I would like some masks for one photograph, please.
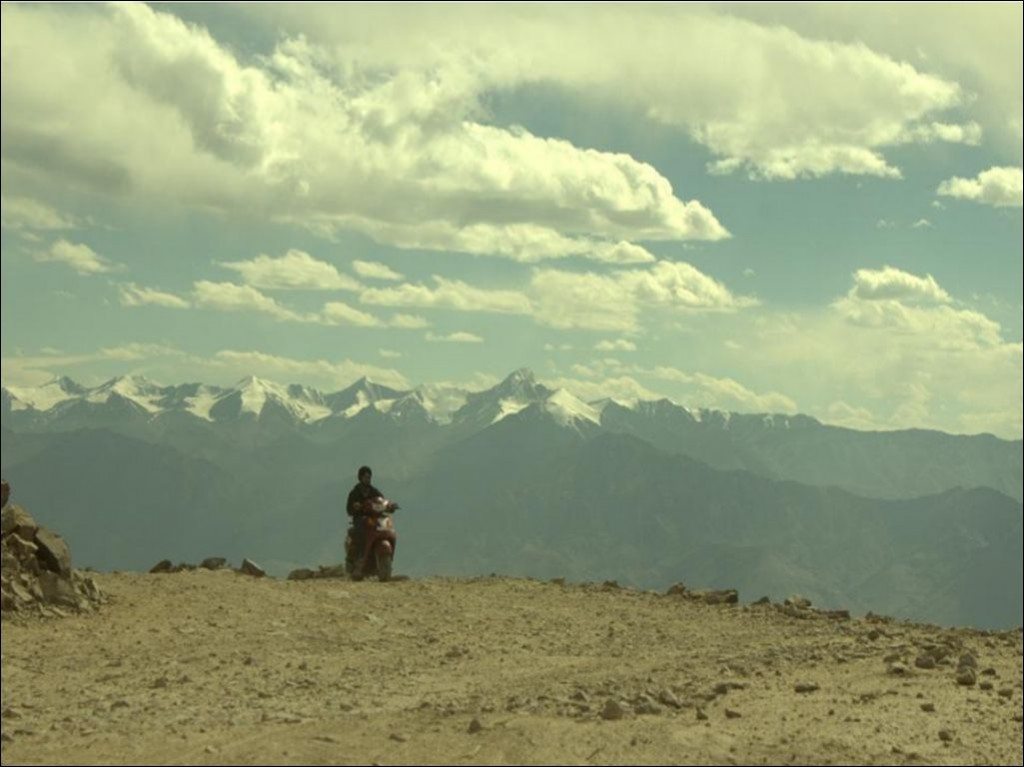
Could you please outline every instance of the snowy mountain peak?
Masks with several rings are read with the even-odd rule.
[[[563,388],[555,391],[546,399],[544,406],[545,410],[554,417],[557,422],[564,426],[575,425],[584,422],[589,422],[596,425],[600,424],[600,414],[597,409],[584,402]]]

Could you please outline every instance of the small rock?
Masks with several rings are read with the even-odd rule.
[[[315,573],[311,569],[305,568],[298,568],[288,573],[287,580],[303,580],[315,578]]]
[[[981,671],[981,675],[990,676],[996,676],[997,674],[996,669],[992,667],[988,667]]]
[[[240,573],[256,577],[264,577],[266,573],[261,567],[251,560],[247,558],[244,558],[239,569]]]
[[[887,669],[887,673],[898,676],[904,676],[909,673],[909,669],[902,662],[892,662]]]
[[[726,717],[730,719],[741,718],[742,715],[737,711],[732,709],[726,708],[725,713]]]
[[[993,684],[989,681],[983,681],[978,684],[980,690],[989,691],[993,689]]]
[[[938,734],[939,739],[944,742],[949,742],[953,740],[955,736],[954,730],[946,729],[941,729]]]
[[[818,684],[814,683],[808,683],[796,683],[794,687],[795,692],[800,693],[808,693],[816,691],[820,689]]]
[[[161,688],[166,688],[168,685],[168,680],[166,676],[161,676],[155,680],[152,684],[152,688],[156,689]]]
[[[961,667],[957,673],[956,680],[959,685],[966,686],[973,686],[976,682],[976,675],[974,669],[970,667]]]
[[[672,690],[666,688],[661,690],[658,696],[658,700],[663,704],[675,708],[681,708],[682,705],[678,698]]]
[[[225,568],[227,564],[226,558],[222,557],[208,557],[200,563],[199,568],[203,569],[214,570]]]
[[[921,710],[925,712],[932,713],[935,711],[935,707],[934,703],[929,702],[925,702],[920,704]]]
[[[389,739],[398,742],[406,742],[407,738],[403,733],[394,732],[389,735]],[[471,725],[472,728],[472,722]]]
[[[1003,687],[998,690],[998,695],[1005,698],[1011,698],[1013,694],[1013,689],[1009,687]]]
[[[801,596],[795,595],[788,598],[784,602],[785,605],[798,608],[799,609],[805,609],[810,608],[812,604],[811,600]]]
[[[964,667],[975,669],[977,668],[977,658],[971,653],[964,653],[960,658],[958,664],[958,668],[966,668]]]
[[[174,569],[172,561],[168,559],[163,559],[152,567],[149,571],[149,573],[170,573]]]
[[[708,715],[702,710],[704,709],[697,708],[696,713],[696,719],[700,721],[704,721],[708,719]]]
[[[881,635],[879,631],[873,628],[866,635],[868,639],[873,641],[878,639]]]
[[[1016,711],[1013,715],[1013,720],[1019,723],[1022,722],[1022,712],[1020,711]]]
[[[625,712],[621,704],[617,701],[613,699],[608,699],[605,703],[600,712],[600,716],[606,720],[617,720],[622,719],[625,714]]]
[[[768,596],[763,596],[751,604],[758,605],[770,604],[772,602]]]
[[[478,718],[474,717],[470,722],[468,726],[468,733],[473,734],[477,733],[484,729],[482,724]]]
[[[916,656],[915,662],[915,666],[922,669],[934,669],[936,666],[935,658],[929,654]]]

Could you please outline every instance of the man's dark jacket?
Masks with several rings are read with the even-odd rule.
[[[375,498],[382,498],[383,494],[371,484],[364,484],[359,481],[354,487],[349,494],[346,506],[347,513],[353,517],[364,514],[366,509],[356,509],[356,504],[360,504],[364,501]]]

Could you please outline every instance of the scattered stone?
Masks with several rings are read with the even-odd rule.
[[[955,736],[955,732],[949,729],[943,729],[939,730],[938,736],[941,741],[946,742],[951,742]]]
[[[402,743],[407,741],[407,738],[403,733],[394,732],[389,735],[389,739],[398,742]],[[470,726],[472,728],[472,722]]]
[[[155,680],[152,684],[152,688],[156,689],[165,688],[168,686],[168,680],[166,676],[161,676]]]
[[[602,583],[602,589],[607,590],[619,590],[621,587],[616,580],[607,580]]]
[[[687,589],[683,583],[680,582],[673,585],[668,588],[666,594],[669,595],[682,596],[687,593]]]
[[[994,688],[992,682],[988,681],[981,681],[978,685],[980,690],[986,691],[990,691]]]
[[[682,703],[671,689],[666,688],[661,690],[658,696],[658,700],[664,705],[672,707],[677,709],[682,707]]]
[[[771,604],[771,599],[767,596],[763,596],[751,604],[757,605]]]
[[[173,571],[174,567],[172,561],[168,559],[163,559],[152,567],[148,572],[152,574],[159,573],[169,573]]]
[[[974,669],[970,667],[961,667],[957,672],[956,680],[959,685],[966,686],[973,686],[976,682],[976,675]]]
[[[264,577],[266,573],[261,567],[251,560],[246,558],[244,558],[238,572],[255,577]]]
[[[996,669],[992,667],[988,667],[980,671],[981,675],[990,676],[997,676]]]
[[[478,718],[474,717],[470,722],[468,726],[468,734],[475,734],[483,730],[484,728],[482,724]]]
[[[873,641],[878,639],[881,635],[878,629],[873,628],[866,635],[868,639]]]
[[[589,696],[584,689],[579,688],[573,692],[570,697],[572,700],[586,703],[590,700]]]
[[[977,658],[971,653],[966,653],[961,655],[958,664],[958,668],[968,668],[977,669]]]
[[[908,675],[909,671],[906,665],[898,661],[890,664],[887,669],[887,673],[898,676],[903,676]]]
[[[3,537],[13,534],[19,535],[22,539],[32,541],[39,526],[27,511],[17,505],[11,505],[10,507],[4,508],[0,517],[0,531]]]
[[[217,570],[227,567],[227,560],[223,557],[208,557],[201,562],[199,566],[200,569]]]
[[[648,695],[644,694],[639,696],[633,707],[635,712],[642,715],[655,715],[661,713],[661,707]]]
[[[724,590],[704,590],[688,592],[685,596],[692,599],[711,605],[728,604],[738,604],[738,591],[734,589],[726,589]]]
[[[700,708],[696,708],[696,719],[700,721],[705,721],[708,719],[708,715]]]
[[[741,718],[742,715],[737,711],[732,709],[726,708],[725,711],[725,716],[730,719]]]
[[[920,704],[921,710],[928,713],[932,713],[935,712],[935,708],[934,703],[929,702],[925,702]]]
[[[998,690],[998,695],[1005,698],[1011,698],[1013,695],[1013,689],[1009,687],[1003,687]]]
[[[315,573],[311,569],[305,568],[298,568],[288,573],[287,580],[303,580],[315,578]]]
[[[625,714],[625,710],[619,702],[613,699],[608,699],[605,703],[600,712],[600,716],[606,720],[618,720],[623,718]]]
[[[796,683],[794,687],[795,692],[800,693],[808,693],[816,691],[820,689],[819,685],[815,683]]]
[[[922,669],[934,669],[936,666],[935,658],[929,654],[924,654],[916,657],[915,662],[915,666]]]
[[[802,596],[794,595],[784,600],[784,605],[798,608],[799,609],[807,609],[811,607],[812,603],[810,600]]]

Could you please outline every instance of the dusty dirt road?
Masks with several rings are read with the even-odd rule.
[[[257,580],[228,571],[194,571],[167,575],[113,574],[95,576],[110,600],[98,613],[59,618],[4,618],[2,637],[2,763],[238,764],[459,763],[1022,764],[1022,633],[953,630],[894,622],[790,617],[769,606],[711,606],[672,596],[593,585],[573,585],[501,578],[378,582]]]

